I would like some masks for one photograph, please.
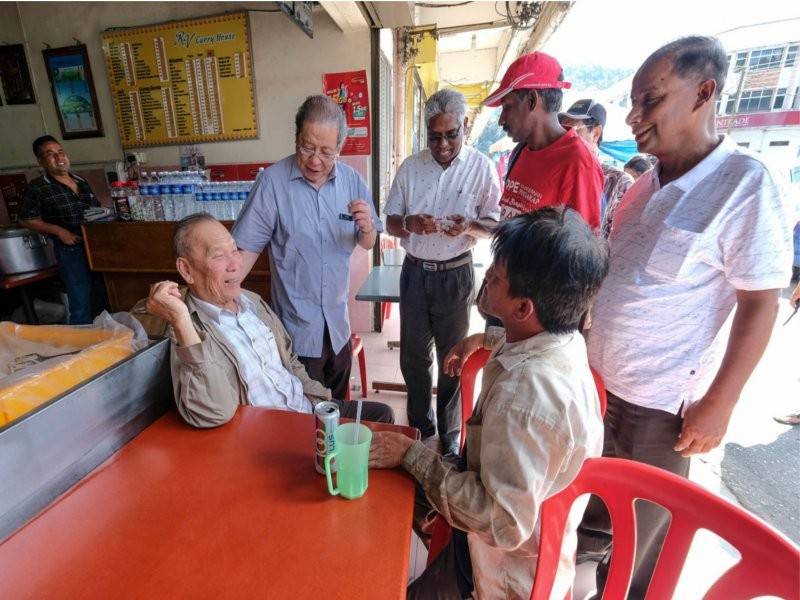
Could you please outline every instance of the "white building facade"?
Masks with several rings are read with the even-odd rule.
[[[800,162],[800,20],[793,19],[788,22],[760,25],[739,29],[719,35],[729,53],[729,69],[726,84],[717,107],[717,129],[730,135],[739,145],[771,157],[785,164]]]

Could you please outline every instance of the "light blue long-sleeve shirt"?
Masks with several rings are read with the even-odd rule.
[[[302,175],[292,155],[274,164],[262,173],[252,190],[249,198],[232,231],[236,243],[243,250],[259,253],[268,245],[271,274],[271,304],[292,338],[298,356],[321,357],[324,329],[327,323],[332,348],[337,354],[351,337],[347,305],[350,276],[350,257],[358,242],[358,229],[353,220],[342,219],[339,215],[349,215],[348,204],[355,199],[364,199],[370,207],[374,226],[380,233],[384,229],[375,214],[371,194],[362,177],[348,165],[336,163],[327,182],[317,191]]]

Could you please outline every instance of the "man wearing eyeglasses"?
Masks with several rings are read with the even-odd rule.
[[[576,102],[565,112],[560,113],[559,120],[562,126],[575,132],[586,142],[596,155],[599,155],[599,145],[602,139],[607,117],[605,108],[599,103],[591,99],[583,99]],[[633,178],[624,171],[609,164],[601,163],[604,179],[604,184],[601,202],[602,226],[602,235],[607,238],[610,232],[614,212],[619,204],[624,194],[633,183]]]
[[[235,241],[244,254],[244,273],[249,272],[263,248],[269,244],[271,283],[271,303],[291,337],[295,350],[310,376],[330,389],[334,398],[345,399],[351,371],[350,327],[347,306],[349,287],[350,257],[357,245],[365,249],[371,249],[382,226],[371,207],[371,194],[363,179],[352,167],[336,162],[347,133],[347,125],[341,108],[324,94],[307,97],[298,110],[295,120],[296,130],[295,153],[277,162],[262,173],[232,231]]]
[[[425,439],[438,433],[444,454],[457,455],[459,450],[460,416],[460,395],[458,379],[443,372],[444,358],[453,346],[466,335],[469,325],[469,314],[473,299],[474,279],[471,249],[479,237],[489,237],[499,218],[499,181],[491,161],[478,151],[464,145],[467,105],[463,94],[444,88],[432,95],[425,104],[425,113],[428,135],[428,148],[406,159],[397,172],[385,208],[388,232],[398,237],[407,253],[400,279],[400,314],[401,320],[400,353],[401,370],[408,390],[407,411],[410,425],[419,428]],[[435,419],[431,406],[432,386],[432,349],[435,344],[439,365]]]

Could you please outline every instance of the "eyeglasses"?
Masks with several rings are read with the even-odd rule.
[[[333,162],[339,157],[339,153],[332,153],[319,149],[315,149],[297,144],[297,149],[301,156],[307,160],[316,155],[322,162],[329,163]]]
[[[434,133],[429,133],[427,136],[428,142],[432,144],[440,143],[445,140],[452,142],[458,139],[461,134],[462,125],[459,125],[458,129],[444,134]]]

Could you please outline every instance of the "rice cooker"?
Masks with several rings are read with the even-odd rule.
[[[0,227],[0,275],[9,275],[39,270],[54,266],[56,262],[52,241],[42,234],[14,225]]]

